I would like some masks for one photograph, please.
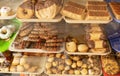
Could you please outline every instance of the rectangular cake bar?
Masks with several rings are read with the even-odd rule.
[[[90,5],[92,6],[87,6],[87,10],[94,11],[107,11],[107,7],[105,6],[94,6]]]
[[[109,20],[110,18],[110,16],[108,12],[100,11],[89,11],[87,12],[87,16],[86,20]]]
[[[91,5],[102,6],[107,6],[106,2],[102,1],[88,1],[87,4],[87,6]]]

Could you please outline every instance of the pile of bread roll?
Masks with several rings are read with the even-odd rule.
[[[65,61],[64,63],[65,57],[65,55],[63,54],[49,54],[48,57],[45,67],[46,69],[46,73],[49,74],[64,74],[65,64],[64,66]]]
[[[73,55],[71,55],[66,58],[68,59],[65,59],[65,74],[74,75],[96,75],[100,74],[101,70],[100,71],[100,67],[99,64],[100,66],[99,61],[99,56],[89,56],[91,57],[87,56],[79,56],[75,55],[77,56]]]
[[[31,60],[29,60],[27,55],[23,55],[23,57],[21,53],[15,53],[14,52],[13,57],[14,55],[13,60],[10,68],[10,72],[31,72],[29,73],[37,72],[39,66],[33,65],[29,63],[27,62]]]
[[[106,52],[108,48],[106,39],[105,35],[102,30],[100,26],[96,25],[92,25],[91,23],[91,25],[86,27],[86,37],[87,43],[90,49],[90,52],[97,53],[102,53]]]

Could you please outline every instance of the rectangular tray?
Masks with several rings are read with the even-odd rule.
[[[44,53],[59,53],[64,51],[64,42],[60,44],[62,44],[62,47],[60,47],[60,50],[56,51],[49,51],[41,49],[36,49],[38,48],[34,49],[36,48],[29,48],[19,49],[15,48],[14,43],[14,42],[17,37],[20,31],[17,33],[17,36],[16,37],[11,44],[11,46],[9,48],[10,51],[23,52],[31,52]],[[52,25],[55,26],[55,27],[58,31],[62,29],[63,29],[62,32],[64,32],[64,28],[63,30],[64,26],[64,23],[60,23],[60,24],[53,25],[55,24]],[[64,34],[60,34],[60,37],[64,38]],[[49,24],[49,26],[50,26],[50,25]],[[57,25],[57,26],[56,27],[56,25]],[[59,36],[59,35],[58,34],[58,36]]]
[[[31,57],[33,58],[29,58],[29,62],[27,62],[35,65],[36,65],[37,62],[37,66],[38,64],[41,69],[38,70],[40,71],[35,73],[27,72],[10,72],[10,71],[8,72],[4,72],[0,71],[0,73],[7,73],[20,74],[41,74],[44,70],[45,68],[45,64],[44,66],[46,59],[46,57]],[[30,61],[30,59],[31,59],[31,60]],[[34,61],[33,62],[33,60],[34,60]]]
[[[84,29],[86,25],[82,25],[82,23],[80,27],[78,23],[78,25],[74,25],[70,24],[72,25],[67,25],[68,30],[67,28],[67,34],[65,35],[69,36],[69,35],[73,37],[78,38],[76,39],[80,42],[78,43],[85,43],[86,45],[85,34],[85,30]],[[87,52],[81,53],[83,52],[70,52],[66,50],[66,46],[65,48],[65,52],[68,54],[73,55],[71,54],[76,55],[106,55],[110,53],[111,53],[111,48],[109,42],[107,41],[109,47],[109,51],[108,51],[104,53],[97,53]],[[72,30],[72,31],[71,32],[71,30]],[[77,33],[76,34],[76,32],[77,32]]]

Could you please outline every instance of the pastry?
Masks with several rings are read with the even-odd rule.
[[[29,19],[33,17],[34,13],[34,5],[31,1],[27,1],[22,4],[17,8],[17,12],[16,13],[18,18],[23,19]]]
[[[72,69],[67,72],[72,75],[73,73],[74,75],[74,69],[73,71]]]
[[[67,51],[71,52],[75,52],[77,50],[77,46],[75,42],[66,42],[66,47]]]
[[[107,7],[106,6],[102,6],[90,5],[92,6],[87,6],[87,10],[94,11],[107,11]]]
[[[19,65],[20,63],[20,58],[14,57],[12,63],[12,65]]]
[[[0,13],[2,17],[4,17],[8,16],[13,15],[13,12],[11,8],[7,6],[3,6],[2,8],[1,6]]]
[[[75,62],[73,62],[71,66],[72,68],[76,68],[77,66]]]
[[[20,65],[23,65],[27,63],[27,59],[24,57],[23,56],[20,60]]]
[[[81,52],[87,52],[89,48],[88,47],[86,44],[79,44],[78,47],[78,51]]]
[[[25,69],[26,70],[30,68],[30,65],[26,63],[26,64],[23,65]]]
[[[57,12],[57,5],[54,0],[48,0],[44,1],[40,1],[36,3],[38,4],[35,5],[35,14],[38,19],[52,19],[56,16]],[[57,1],[58,0],[56,0],[56,1]],[[46,12],[47,12],[47,13],[46,14]]]
[[[59,64],[58,61],[54,61],[53,63],[52,61],[52,66],[59,68],[61,66],[58,67],[58,64]]]
[[[30,68],[29,67],[28,72],[35,72],[36,71],[38,67],[36,66],[34,66]]]
[[[11,66],[10,68],[10,72],[16,72],[17,70],[16,66]]]
[[[83,62],[81,61],[77,61],[77,66],[80,67],[82,66]]]
[[[70,66],[65,66],[65,70],[70,70]]]
[[[87,4],[87,6],[95,5],[98,6],[107,6],[106,2],[102,1],[88,1]]]
[[[72,56],[71,59],[75,61],[78,61],[80,59],[79,56]]]
[[[46,72],[48,74],[52,74],[52,72],[49,68]]]
[[[53,62],[54,61],[54,57],[50,57],[49,59],[48,57],[48,62]]]
[[[52,63],[48,62],[50,63],[46,63],[46,68],[48,69],[52,67]]]
[[[56,58],[60,58],[61,56],[61,54],[56,54]]]
[[[65,62],[67,65],[71,65],[72,63],[73,62],[69,59],[66,59]]]
[[[74,19],[83,20],[84,19],[85,7],[84,6],[74,2],[70,1],[66,3],[63,8],[61,12],[62,15],[69,18]]]
[[[89,40],[105,40],[106,39],[104,34],[102,33],[104,32],[93,32],[91,33],[87,33],[86,35],[86,39]]]
[[[55,68],[51,68],[53,74],[58,74],[58,70]]]
[[[80,71],[82,75],[87,75],[88,73],[87,69],[83,69]]]
[[[76,70],[74,71],[75,75],[80,75],[80,70]]]
[[[60,70],[64,70],[64,65],[62,64],[58,66],[59,71]]]
[[[88,46],[91,48],[97,48],[95,49],[106,48],[107,46],[107,42],[102,40],[99,40],[95,41],[88,41]]]
[[[18,65],[17,68],[17,72],[24,72],[24,67],[22,65]]]
[[[88,11],[87,14],[86,20],[109,20],[110,19],[110,15],[109,14],[107,10],[107,12],[105,11]]]

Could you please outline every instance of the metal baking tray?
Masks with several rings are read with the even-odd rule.
[[[64,51],[64,42],[60,44],[62,45],[60,48],[60,50],[54,51],[50,51],[41,49],[33,48],[28,48],[30,47],[21,49],[16,48],[14,44],[16,43],[16,40],[19,35],[19,32],[21,31],[19,31],[16,37],[13,42],[12,42],[10,47],[9,48],[10,51],[23,52],[31,52],[44,53],[59,53]],[[57,32],[61,34],[57,34],[59,38],[63,38],[64,40],[64,36],[65,34],[64,33],[65,29],[64,31],[65,25],[64,27],[64,22],[62,22],[58,24],[54,23],[56,24],[52,23],[53,25],[56,29],[55,30],[59,31]],[[53,26],[48,25],[51,27]],[[60,33],[61,30],[62,33]],[[49,23],[48,22],[48,24],[49,24]],[[50,22],[50,24],[51,24],[51,23]],[[31,24],[31,26],[32,26],[32,25]],[[25,38],[26,38],[26,37],[25,36]]]
[[[66,32],[67,32],[66,36],[70,36],[74,37],[78,40],[81,45],[81,43],[88,44],[86,43],[85,34],[86,34],[85,31],[85,26],[87,25],[81,24],[69,24],[65,27],[67,28]],[[108,41],[109,50],[107,52],[103,53],[99,53],[85,52],[71,52],[67,51],[66,47],[65,46],[65,51],[67,54],[76,55],[106,55],[110,53],[111,52],[111,48],[109,44],[109,43]],[[81,26],[80,27],[80,25],[81,25]],[[71,32],[71,30],[72,30],[72,31]]]
[[[11,71],[7,72],[0,71],[0,73],[7,73],[20,74],[40,74],[44,71],[45,67],[46,56],[45,58],[44,56],[42,57],[43,56],[39,57],[40,56],[36,57],[35,56],[33,57],[34,56],[29,56],[29,60],[28,58],[27,63],[30,63],[32,65],[39,66],[39,69],[38,67],[37,72],[32,72],[34,73],[30,72],[26,72],[28,71],[22,72],[9,72]],[[34,61],[33,62],[33,60],[34,60]]]

